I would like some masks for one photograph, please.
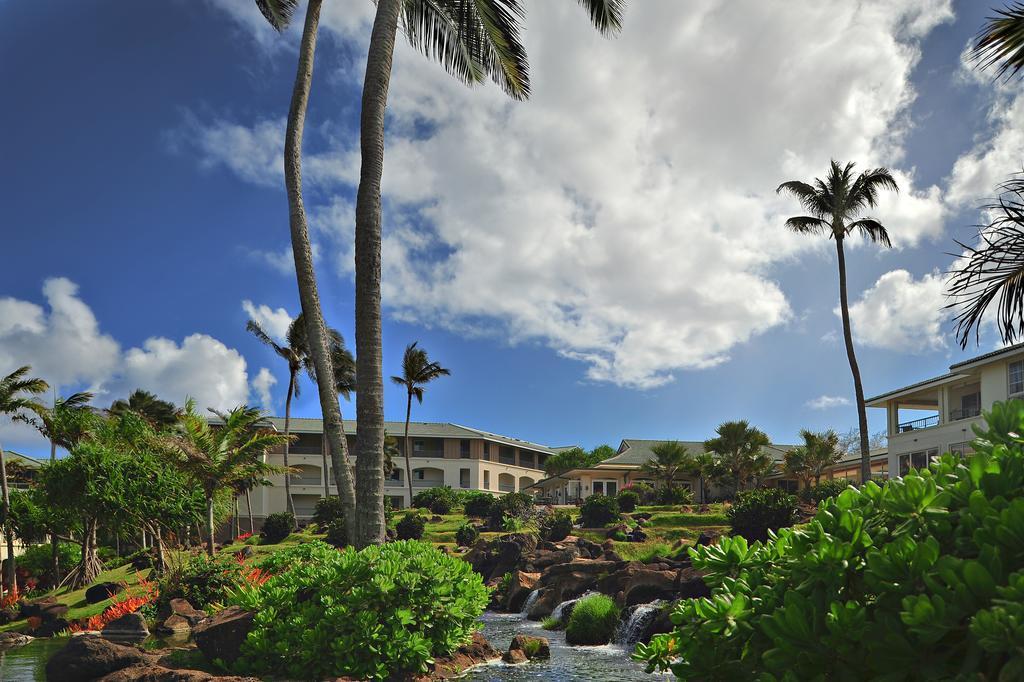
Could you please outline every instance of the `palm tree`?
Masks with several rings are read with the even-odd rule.
[[[752,426],[745,420],[721,423],[716,430],[717,437],[704,441],[704,451],[717,453],[719,464],[737,491],[743,487],[755,476],[763,473],[766,465],[763,449],[770,444],[770,440],[764,432]]]
[[[862,384],[853,343],[849,313],[844,245],[845,238],[855,232],[872,242],[890,248],[891,244],[887,230],[877,219],[860,216],[865,209],[876,207],[880,189],[898,190],[897,183],[886,168],[877,168],[865,171],[854,177],[852,162],[843,166],[833,160],[825,180],[815,178],[814,185],[799,181],[784,182],[777,189],[778,193],[789,193],[797,198],[810,215],[790,217],[786,222],[786,227],[799,234],[824,234],[835,240],[838,260],[840,304],[846,350],[854,382],[861,439],[861,468],[862,480],[870,479],[870,464],[867,417]]]
[[[981,69],[998,64],[996,78],[1006,75],[1007,81],[1024,68],[1024,3],[1014,2],[1004,9],[995,10],[996,15],[989,18],[977,37],[969,57]]]
[[[41,416],[47,413],[47,408],[37,399],[32,397],[43,393],[50,387],[42,378],[26,377],[31,370],[30,366],[22,366],[0,380],[0,414],[12,418],[29,413]],[[16,582],[14,551],[14,537],[9,518],[11,511],[5,458],[2,444],[0,444],[0,492],[2,492],[2,518],[6,540],[7,556],[5,581],[9,589],[16,589]]]
[[[422,404],[425,385],[442,376],[450,376],[450,370],[441,366],[439,363],[430,361],[426,350],[418,347],[418,342],[414,342],[405,348],[402,367],[403,375],[391,377],[392,382],[405,388],[407,393],[407,410],[405,424],[404,448],[406,477],[411,503],[413,496],[411,475],[409,429],[412,401],[415,396],[418,403]]]
[[[188,398],[175,432],[164,437],[161,441],[162,449],[181,470],[192,477],[202,488],[206,501],[207,551],[211,557],[214,553],[214,500],[217,493],[224,489],[234,489],[239,482],[276,473],[289,474],[289,470],[266,463],[263,457],[266,451],[285,443],[291,437],[269,430],[260,428],[265,416],[259,409],[246,406],[239,406],[226,413],[211,409],[221,422],[213,425],[202,415],[196,411],[195,401]]]
[[[357,403],[358,489],[350,501],[339,477],[339,486],[346,512],[358,510],[359,520],[355,546],[381,543],[385,535],[382,468],[384,432],[381,320],[381,184],[384,149],[384,121],[396,35],[400,20],[411,46],[438,61],[450,74],[469,85],[491,78],[514,99],[525,99],[529,93],[528,64],[519,34],[524,11],[520,0],[478,0],[472,4],[453,0],[378,0],[370,39],[362,94],[360,128],[361,168],[356,204],[355,251],[357,373],[360,399]],[[317,291],[301,189],[301,139],[309,93],[321,0],[309,0],[285,144],[285,177],[289,200],[292,244],[302,305],[308,321],[316,365],[323,373],[328,368],[327,345]],[[619,30],[624,0],[580,0],[596,27],[606,35]],[[279,30],[286,26],[297,4],[297,0],[255,0],[267,20]],[[321,403],[327,427],[338,430],[331,439],[332,451],[343,452],[344,441],[334,417],[338,410],[336,396],[327,395],[321,386]],[[344,476],[346,485],[351,485],[348,469],[335,462],[336,476]]]
[[[250,320],[245,328],[264,344],[272,348],[276,354],[288,363],[289,379],[285,407],[285,419],[284,436],[290,436],[290,410],[293,397],[298,397],[300,393],[299,373],[304,369],[312,380],[316,382],[316,371],[311,355],[306,326],[302,312],[289,325],[285,339],[285,345],[280,345],[254,320]],[[345,346],[343,338],[336,329],[327,329],[331,359],[331,367],[335,376],[334,384],[335,390],[347,397],[354,381],[354,360]],[[285,489],[288,511],[295,515],[295,509],[290,487],[290,476],[285,476]],[[327,450],[322,447],[325,496],[328,496],[327,473]],[[285,440],[283,451],[284,467],[289,468],[289,441]]]
[[[666,441],[652,446],[651,451],[654,457],[643,464],[642,470],[663,483],[664,487],[670,491],[675,488],[675,481],[680,474],[693,472],[696,466],[696,462],[685,446],[677,441]]]
[[[173,403],[159,399],[154,393],[137,388],[129,397],[127,401],[122,399],[116,400],[108,410],[112,415],[119,416],[128,411],[134,412],[147,420],[154,429],[158,431],[168,428],[176,424],[180,410]]]

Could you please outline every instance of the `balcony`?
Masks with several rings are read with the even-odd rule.
[[[981,415],[981,411],[980,407],[975,406],[971,407],[961,408],[950,410],[950,421],[957,421],[977,417]]]
[[[921,418],[899,423],[897,432],[902,433],[934,427],[939,425],[939,415],[936,414]]]

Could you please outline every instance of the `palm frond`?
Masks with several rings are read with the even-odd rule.
[[[975,63],[977,68],[984,69],[998,64],[995,77],[999,78],[1005,75],[1008,80],[1018,74],[1024,66],[1024,3],[1015,2],[1003,9],[995,10],[995,16],[989,17],[976,38],[975,43],[968,58]]]
[[[788,218],[784,226],[797,233],[804,234],[820,234],[831,233],[831,227],[829,223],[819,218],[808,216],[796,216]]]
[[[790,181],[780,184],[775,191],[779,194],[789,194],[795,197],[807,211],[818,217],[823,217],[831,213],[831,206],[827,201],[827,189],[820,180],[816,180],[819,186],[817,188],[807,183],[799,181]]]
[[[283,347],[271,338],[259,323],[254,320],[249,320],[246,325],[246,330],[253,334],[261,343],[270,347],[280,356],[290,361],[290,354],[287,348]],[[293,326],[294,328],[294,320],[289,329],[290,334]]]
[[[847,234],[856,231],[872,242],[881,244],[887,248],[891,248],[892,246],[890,238],[886,229],[879,221],[869,218],[864,218],[851,223],[847,227]]]
[[[879,190],[886,189],[899,192],[898,185],[888,169],[879,167],[861,173],[854,181],[849,190],[845,204],[846,214],[851,215],[864,208],[873,208],[877,206]]]
[[[282,31],[288,26],[298,5],[298,0],[256,0],[256,4],[260,11],[275,30]]]
[[[579,0],[579,4],[588,11],[592,24],[604,35],[611,35],[616,34],[622,29],[622,15],[625,5],[625,0]]]

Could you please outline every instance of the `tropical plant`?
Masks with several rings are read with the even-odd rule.
[[[542,539],[551,542],[559,542],[565,539],[572,531],[572,519],[569,513],[563,510],[559,510],[544,517],[539,524],[539,534]]]
[[[730,523],[732,535],[741,535],[749,541],[767,541],[770,531],[776,531],[782,528],[791,526],[797,520],[797,510],[796,497],[779,488],[762,488],[738,493],[735,502],[728,508],[726,515]]]
[[[206,502],[207,551],[212,556],[214,552],[214,499],[218,491],[231,488],[237,481],[288,471],[265,462],[263,456],[266,451],[284,444],[290,437],[260,427],[265,417],[259,409],[241,405],[226,413],[210,409],[220,422],[213,424],[198,412],[194,400],[189,398],[180,416],[178,429],[160,440],[161,448],[181,470],[193,478],[202,489]]]
[[[447,486],[442,486],[423,490],[417,493],[412,499],[412,507],[419,508],[425,508],[436,514],[448,514],[457,505],[457,494],[453,489]]]
[[[654,668],[669,669],[683,679],[790,679],[1015,680],[1024,674],[1024,541],[1024,402],[995,403],[978,432],[970,458],[946,453],[924,469],[879,485],[871,481],[823,503],[810,523],[780,531],[775,541],[750,544],[740,537],[722,538],[718,544],[690,549],[691,561],[711,590],[710,598],[681,600],[672,610],[673,632],[654,637],[649,646],[638,646],[636,656]]]
[[[406,512],[404,516],[396,523],[396,535],[399,540],[418,540],[422,538],[425,528],[425,519],[417,512]]]
[[[826,470],[840,460],[843,454],[839,445],[839,436],[832,430],[820,432],[813,432],[805,429],[800,432],[804,444],[784,453],[784,470],[789,474],[794,476],[807,487],[812,481],[816,487],[819,483]]]
[[[619,507],[622,512],[629,513],[634,512],[636,508],[640,503],[640,495],[635,491],[628,489],[624,489],[618,493],[617,498]]]
[[[194,554],[182,560],[180,565],[169,571],[159,581],[159,604],[166,605],[172,599],[179,598],[187,600],[195,609],[206,609],[212,606],[225,604],[232,592],[242,582],[244,569],[242,563],[229,554],[220,554],[214,557],[203,554]]]
[[[759,473],[763,473],[771,464],[771,460],[764,454],[763,449],[771,443],[768,437],[764,432],[752,426],[745,420],[721,423],[716,429],[716,437],[705,441],[704,446],[705,451],[717,454],[717,465],[715,473],[717,482],[731,486],[735,492],[748,485]]]
[[[608,643],[612,638],[619,619],[619,609],[612,598],[603,594],[595,594],[580,599],[573,608],[566,625],[565,632],[566,642],[571,645],[603,645]]]
[[[325,497],[317,500],[312,521],[312,522],[322,528],[335,521],[344,519],[344,509],[339,498],[335,497]]]
[[[360,125],[361,170],[355,209],[355,286],[357,373],[360,399],[357,404],[358,465],[357,495],[361,516],[359,544],[380,543],[384,539],[382,454],[384,434],[383,382],[381,359],[381,183],[384,153],[384,123],[395,40],[400,22],[412,47],[439,62],[452,75],[466,84],[479,83],[490,77],[514,99],[525,99],[529,93],[528,61],[518,33],[525,12],[519,0],[482,0],[472,3],[417,0],[379,0],[370,37],[362,93]],[[289,201],[293,251],[303,309],[309,318],[310,336],[325,338],[316,287],[309,237],[301,195],[301,140],[310,86],[321,0],[310,0],[307,10],[285,144],[285,178]],[[606,35],[620,29],[623,0],[581,0],[595,26]],[[257,4],[270,23],[279,29],[287,25],[297,0],[257,0]],[[339,410],[335,401],[331,405],[320,396],[325,419]],[[316,365],[328,367],[325,347]]]
[[[12,419],[20,416],[24,418],[28,413],[40,416],[47,414],[47,408],[35,397],[45,392],[49,385],[41,379],[27,376],[32,369],[28,366],[22,366],[0,380],[0,416],[5,416]],[[2,492],[2,520],[6,542],[7,554],[5,584],[11,589],[16,589],[15,584],[14,533],[8,521],[11,512],[6,463],[2,444],[0,444],[0,492]]]
[[[691,473],[695,470],[696,464],[692,456],[683,445],[676,441],[665,441],[650,447],[654,458],[643,463],[641,470],[661,482],[664,488],[670,490],[675,487],[677,478],[682,474]]]
[[[464,514],[469,517],[486,518],[489,514],[492,507],[495,503],[495,499],[493,495],[482,491],[465,491],[461,498]]]
[[[533,512],[535,503],[534,498],[528,494],[520,492],[510,492],[496,498],[491,506],[488,519],[488,525],[493,530],[504,530],[507,519],[513,519],[522,525],[529,519]]]
[[[1008,80],[1017,74],[1024,66],[1024,3],[1014,2],[1002,9],[995,9],[996,15],[988,18],[986,23],[979,33],[968,56],[981,70],[997,64],[996,75],[997,79],[1005,75]]]
[[[463,523],[456,531],[455,535],[456,545],[464,547],[470,547],[479,539],[480,535],[479,529],[476,526],[469,523]]]
[[[295,516],[290,512],[284,511],[269,514],[264,521],[260,534],[263,544],[278,544],[289,536],[296,526]]]
[[[127,412],[133,412],[143,418],[156,430],[166,429],[176,424],[179,410],[173,403],[159,399],[154,393],[137,388],[126,400],[120,399],[114,401],[108,411],[111,415],[120,416]]]
[[[848,481],[841,479],[834,479],[824,481],[816,485],[804,488],[798,492],[798,496],[802,502],[818,505],[821,502],[827,499],[836,497],[846,490],[851,485]]]
[[[599,494],[594,494],[585,498],[581,506],[581,513],[580,517],[582,525],[589,528],[599,528],[620,520],[621,516],[618,503],[616,497]]]
[[[403,447],[405,459],[406,476],[410,499],[413,500],[412,480],[410,460],[411,454],[409,435],[409,429],[412,401],[415,396],[418,403],[422,404],[425,385],[442,376],[449,376],[451,371],[436,362],[430,361],[425,349],[417,347],[417,341],[407,346],[403,355],[402,376],[391,376],[392,382],[404,388],[407,394],[407,406]]]
[[[564,450],[548,457],[544,464],[545,473],[550,476],[562,474],[575,469],[592,467],[608,458],[615,456],[615,450],[607,445],[600,445],[589,452],[579,447],[575,447]]]
[[[846,350],[854,382],[861,439],[861,480],[869,480],[871,476],[866,409],[860,373],[855,354],[849,312],[844,240],[855,232],[868,241],[890,248],[891,242],[886,228],[877,219],[861,216],[864,210],[876,207],[880,190],[887,189],[898,192],[898,185],[887,168],[870,169],[854,176],[854,163],[848,163],[844,166],[833,159],[825,179],[816,178],[813,184],[797,181],[784,182],[777,188],[777,192],[790,194],[797,198],[809,215],[791,217],[786,222],[786,227],[797,234],[824,235],[835,240],[838,262],[840,305]]]

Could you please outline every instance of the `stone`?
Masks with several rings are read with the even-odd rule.
[[[509,588],[506,596],[505,609],[509,612],[518,612],[522,607],[532,590],[534,590],[540,577],[541,573],[528,573],[520,570],[516,570],[511,573],[511,579]]]
[[[85,593],[85,599],[88,604],[96,604],[110,598],[112,596],[118,594],[125,588],[121,584],[110,582],[95,583],[87,589]]]
[[[629,607],[637,604],[646,603],[662,598],[671,598],[677,590],[676,573],[672,571],[661,571],[644,568],[634,571],[623,588],[625,606]]]
[[[0,609],[0,625],[6,625],[20,618],[20,610],[12,606],[4,609]]]
[[[34,638],[28,635],[16,632],[4,632],[0,634],[0,650],[3,650],[23,646],[33,640]]]
[[[251,558],[254,554],[254,550],[251,546],[245,545],[242,549],[235,553],[235,557],[239,559],[244,560]]]
[[[203,671],[184,669],[173,669],[154,664],[144,664],[125,668],[100,678],[97,682],[206,682],[210,681],[221,682],[259,682],[258,678],[250,677],[226,676],[217,676]]]
[[[497,659],[501,656],[481,633],[475,632],[469,644],[460,647],[450,655],[437,657],[430,670],[427,674],[415,678],[415,682],[431,682],[437,680],[446,680],[460,677],[468,668]]]
[[[216,614],[208,620],[201,623],[193,629],[193,640],[209,661],[220,659],[227,665],[233,664],[241,654],[241,646],[252,629],[255,613],[236,606],[231,606]]]
[[[508,656],[515,651],[522,651],[528,660],[545,660],[550,658],[550,645],[547,638],[520,634],[516,634],[510,643],[509,648],[505,655]]]
[[[165,620],[174,616],[178,616],[186,621],[190,627],[195,626],[207,617],[207,611],[196,609],[187,600],[180,598],[174,598],[161,608],[157,617]]]
[[[52,656],[46,665],[46,679],[50,682],[77,682],[100,679],[114,672],[133,666],[147,663],[149,659],[139,648],[114,643],[101,637],[89,636],[70,638],[66,645]]]
[[[520,664],[527,663],[529,659],[525,652],[520,649],[511,649],[502,656],[503,661],[510,664]]]
[[[102,628],[101,634],[103,638],[119,641],[141,641],[147,638],[150,634],[144,617],[138,612],[126,614],[112,621]]]
[[[68,606],[57,601],[55,597],[49,597],[35,601],[23,603],[19,614],[23,618],[37,617],[44,621],[63,618],[69,610]]]
[[[70,625],[66,619],[62,618],[43,620],[36,628],[32,630],[32,635],[36,637],[52,637],[61,633],[69,629]]]
[[[181,635],[189,633],[192,627],[191,623],[185,618],[176,614],[172,614],[163,621],[158,628],[158,631],[164,634]]]
[[[696,539],[695,544],[705,546],[716,544],[721,536],[721,533],[716,531],[708,531],[701,531]]]
[[[683,598],[702,598],[711,596],[711,588],[704,582],[702,574],[697,570],[689,567],[679,569],[675,579],[675,592],[678,597]]]
[[[581,550],[580,556],[588,555],[592,558],[597,558],[603,553],[603,548],[598,544],[583,538],[577,538],[576,543],[577,547]]]
[[[609,527],[606,532],[606,538],[611,539],[615,538],[616,535],[620,535],[628,537],[631,531],[630,527],[624,523],[620,523]]]

